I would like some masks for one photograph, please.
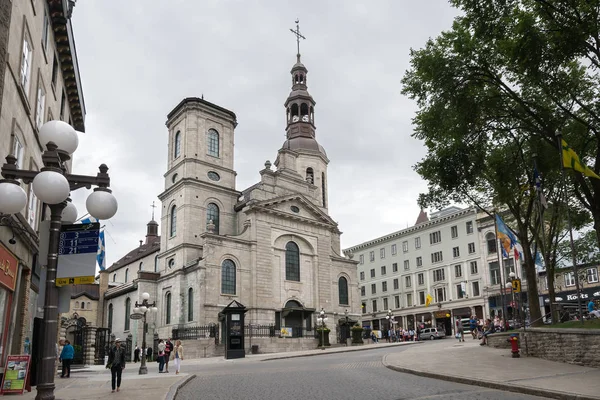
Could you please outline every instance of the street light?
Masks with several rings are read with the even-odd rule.
[[[346,347],[348,344],[348,338],[350,335],[350,328],[348,324],[349,324],[349,313],[348,309],[345,309],[344,316],[345,314],[345,329],[346,327],[345,343]]]
[[[387,312],[386,318],[388,322],[388,340],[391,340],[389,332],[391,330],[393,330],[393,325],[397,323],[395,320],[393,315],[391,309]]]
[[[117,202],[108,187],[110,183],[107,166],[103,163],[99,168],[99,173],[95,176],[72,175],[68,172],[66,163],[78,145],[77,132],[68,124],[62,121],[49,121],[40,128],[39,135],[40,142],[48,148],[42,155],[43,168],[39,171],[33,170],[22,170],[17,167],[17,158],[11,154],[6,157],[6,162],[0,169],[3,179],[0,180],[0,214],[16,214],[26,206],[27,196],[17,179],[32,185],[33,192],[41,201],[49,206],[51,215],[47,262],[47,269],[42,331],[42,359],[39,371],[36,400],[54,400],[54,381],[55,343],[57,342],[58,320],[58,290],[55,284],[62,222],[74,222],[78,212],[68,199],[70,192],[85,187],[98,186],[86,201],[89,214],[98,219],[109,219],[117,212]]]
[[[136,301],[134,309],[134,314],[138,315],[143,314],[143,327],[142,352],[141,362],[139,370],[139,375],[147,374],[146,357],[146,333],[147,335],[146,315],[148,311],[152,311],[155,314],[158,310],[156,306],[156,301],[149,303],[149,299],[150,297],[149,293],[145,292],[142,295],[142,300],[141,304]]]
[[[322,308],[317,319],[317,322],[321,324],[321,349],[323,350],[325,349],[324,336],[325,324],[327,320],[327,317],[323,308]]]

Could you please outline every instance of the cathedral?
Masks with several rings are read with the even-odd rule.
[[[106,270],[109,288],[103,297],[105,327],[109,327],[115,336],[126,337],[131,333],[139,346],[142,342],[129,318],[135,302],[141,300],[141,293],[148,292],[159,310],[149,321],[148,341],[155,335],[161,338],[171,337],[173,329],[219,324],[219,312],[234,300],[246,306],[246,324],[269,325],[278,330],[287,326],[299,332],[314,330],[318,314],[323,310],[327,315],[333,341],[340,324],[357,322],[360,315],[360,296],[357,279],[357,262],[341,254],[339,227],[329,214],[328,193],[328,158],[325,150],[316,140],[315,103],[307,88],[307,70],[298,53],[291,71],[291,92],[285,101],[286,139],[280,146],[274,164],[266,160],[257,183],[240,191],[235,185],[234,154],[234,136],[237,123],[234,112],[200,98],[185,98],[167,115],[168,141],[168,164],[164,176],[164,190],[158,197],[162,203],[159,235],[157,222],[153,220],[147,226],[146,240]]]

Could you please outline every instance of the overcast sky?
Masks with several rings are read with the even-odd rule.
[[[290,91],[290,69],[295,62],[296,42],[289,28],[295,28],[294,19],[300,18],[300,29],[307,40],[301,42],[302,61],[308,69],[308,90],[316,101],[315,114],[318,140],[329,155],[329,211],[343,232],[341,245],[345,248],[414,224],[418,215],[417,196],[427,187],[411,167],[426,154],[422,143],[412,138],[411,120],[416,110],[415,103],[401,94],[401,79],[409,65],[409,48],[422,48],[427,39],[449,29],[456,12],[443,0],[288,1],[146,0],[77,1],[72,20],[87,112],[86,131],[74,156],[74,173],[96,174],[98,164],[105,163],[110,167],[111,187],[119,202],[119,211],[106,225],[107,267],[137,246],[151,217],[151,205],[163,188],[167,153],[166,115],[185,97],[200,97],[235,112],[238,118],[235,141],[235,165],[238,191],[256,183],[266,160],[273,162],[285,138],[285,111],[283,104]],[[78,191],[73,198],[79,210],[85,210],[85,191]]]

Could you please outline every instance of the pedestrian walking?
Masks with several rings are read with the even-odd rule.
[[[464,331],[462,322],[460,318],[457,318],[456,321],[456,331],[455,329],[456,334],[456,338],[457,338],[459,342],[464,342]]]
[[[147,347],[146,352],[147,357],[147,361],[150,362],[152,361],[152,357],[153,351],[152,347]]]
[[[140,350],[138,346],[136,346],[134,350],[134,363],[136,363],[140,361]]]
[[[108,362],[107,367],[110,367],[111,373],[111,379],[112,393],[120,391],[121,382],[122,378],[122,372],[125,367],[125,348],[120,345],[120,339],[116,338],[115,342],[115,346],[110,350],[109,354],[109,358]]]
[[[183,359],[183,347],[180,340],[177,340],[173,350],[174,358],[174,363],[176,371],[176,374],[179,374],[180,370],[181,362]]]
[[[62,363],[62,367],[61,378],[65,377],[70,378],[71,364],[73,360],[74,356],[74,349],[69,340],[65,340],[65,344],[63,348],[59,359]]]
[[[164,359],[166,373],[169,373],[168,366],[169,368],[169,362],[172,351],[174,347],[173,343],[172,343],[170,338],[166,340],[165,347],[165,351],[164,349],[165,355]]]
[[[163,373],[165,362],[164,357],[165,359],[165,350],[166,346],[164,342],[165,341],[161,339],[159,342],[158,347],[158,356],[157,360],[159,364],[159,373]]]

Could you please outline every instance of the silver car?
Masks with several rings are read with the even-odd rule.
[[[445,337],[445,332],[441,331],[436,328],[426,328],[422,329],[419,336],[419,340],[431,340],[440,339]]]

